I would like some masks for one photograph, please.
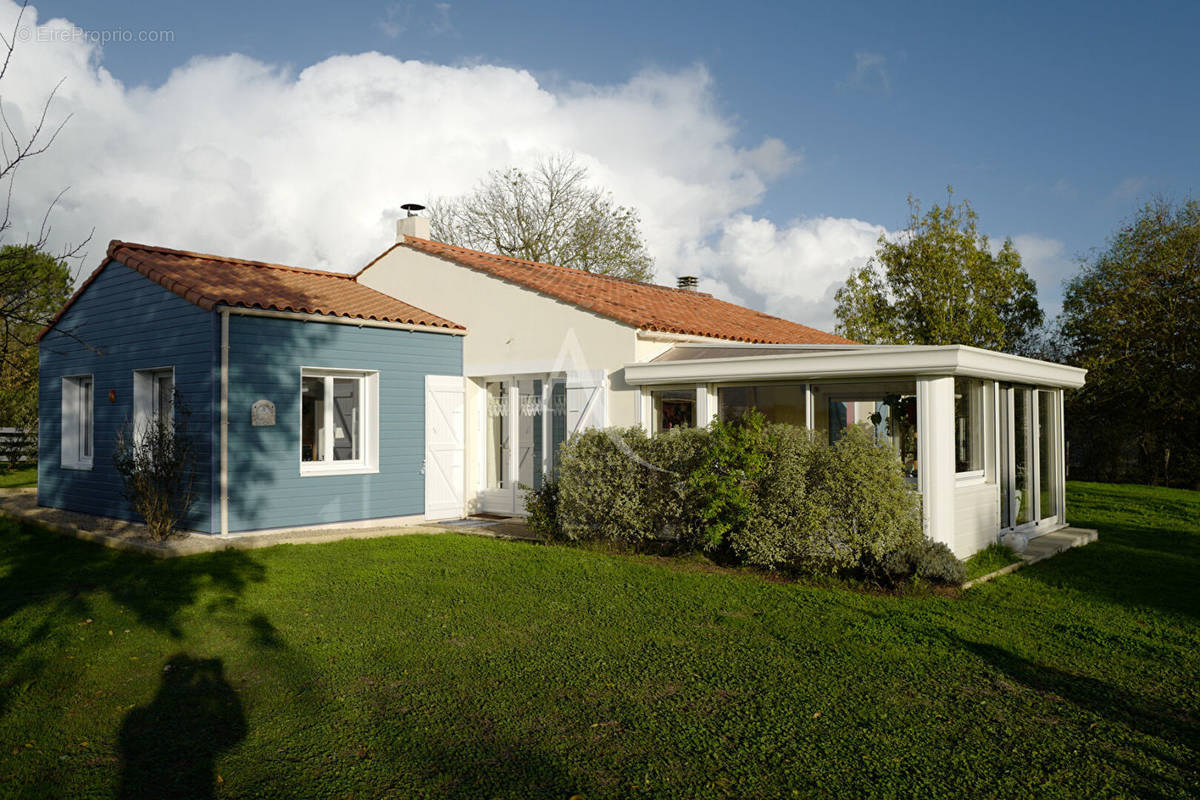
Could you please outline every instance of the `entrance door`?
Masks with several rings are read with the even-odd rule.
[[[484,386],[484,406],[482,419],[483,473],[479,496],[481,510],[491,514],[524,514],[526,487],[539,488],[544,475],[553,472],[558,447],[568,436],[567,384],[563,378],[552,374],[536,374],[504,377],[486,380]]]
[[[1061,453],[1057,397],[1054,391],[1012,385],[1000,387],[1001,495],[1002,527],[1006,529],[1047,529],[1059,522],[1060,491],[1059,468]]]
[[[464,378],[456,376],[426,376],[425,428],[425,462],[423,470],[425,481],[425,518],[431,520],[462,518],[464,509],[464,420],[465,398]]]

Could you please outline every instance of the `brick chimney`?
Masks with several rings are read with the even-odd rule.
[[[677,288],[694,292],[698,290],[699,280],[697,276],[679,276],[677,279]]]

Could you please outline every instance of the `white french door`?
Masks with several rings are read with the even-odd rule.
[[[557,447],[566,439],[566,379],[546,374],[501,377],[486,380],[481,417],[483,452],[481,459],[482,480],[479,494],[481,510],[487,513],[502,514],[523,514],[526,490],[522,487],[538,488],[545,474],[552,471]]]
[[[1063,446],[1061,418],[1061,391],[1006,384],[1000,388],[1000,446],[1001,510],[1002,528],[1009,530],[1045,531],[1060,525],[1063,517],[1063,476],[1062,468]]]

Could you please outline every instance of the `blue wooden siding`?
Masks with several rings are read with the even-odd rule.
[[[230,317],[229,444],[229,522],[231,531],[320,524],[424,513],[424,445],[425,375],[462,375],[462,340],[460,336],[234,315]],[[379,472],[374,475],[300,476],[300,384],[302,367],[373,370],[379,371]],[[252,427],[250,413],[253,402],[264,398],[276,404],[276,425],[267,427]]]
[[[216,315],[205,311],[118,262],[109,263],[40,345],[38,500],[43,505],[126,519],[137,518],[122,494],[122,487],[112,459],[118,428],[133,415],[133,371],[143,369],[174,367],[176,388],[191,411],[188,428],[195,434],[198,460],[194,492],[196,499],[186,526],[196,530],[212,530],[211,499],[213,403]],[[61,402],[61,378],[81,374],[94,375],[93,469],[86,471],[60,468]],[[109,390],[115,391],[115,401],[109,402]]]

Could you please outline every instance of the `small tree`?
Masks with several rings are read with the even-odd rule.
[[[650,281],[654,274],[653,261],[646,248],[640,228],[641,218],[634,209],[615,205],[609,194],[588,184],[586,169],[569,156],[544,158],[528,171],[515,168],[491,172],[473,191],[460,197],[435,200],[430,207],[432,237],[445,243],[533,261],[549,263],[640,281]]]
[[[909,196],[909,226],[898,238],[880,238],[875,256],[862,268],[852,273],[836,296],[837,331],[850,338],[869,344],[963,344],[1010,352],[1025,353],[1045,318],[1036,298],[1036,284],[1023,267],[1020,255],[1008,238],[994,256],[987,237],[977,230],[977,215],[966,200],[955,205],[952,188],[944,206],[935,205],[922,215],[919,200]]]
[[[190,508],[193,498],[192,489],[196,460],[194,443],[186,428],[190,412],[175,393],[175,418],[163,414],[140,426],[128,421],[118,431],[113,463],[122,478],[125,496],[145,521],[152,540],[163,541],[176,531]]]

